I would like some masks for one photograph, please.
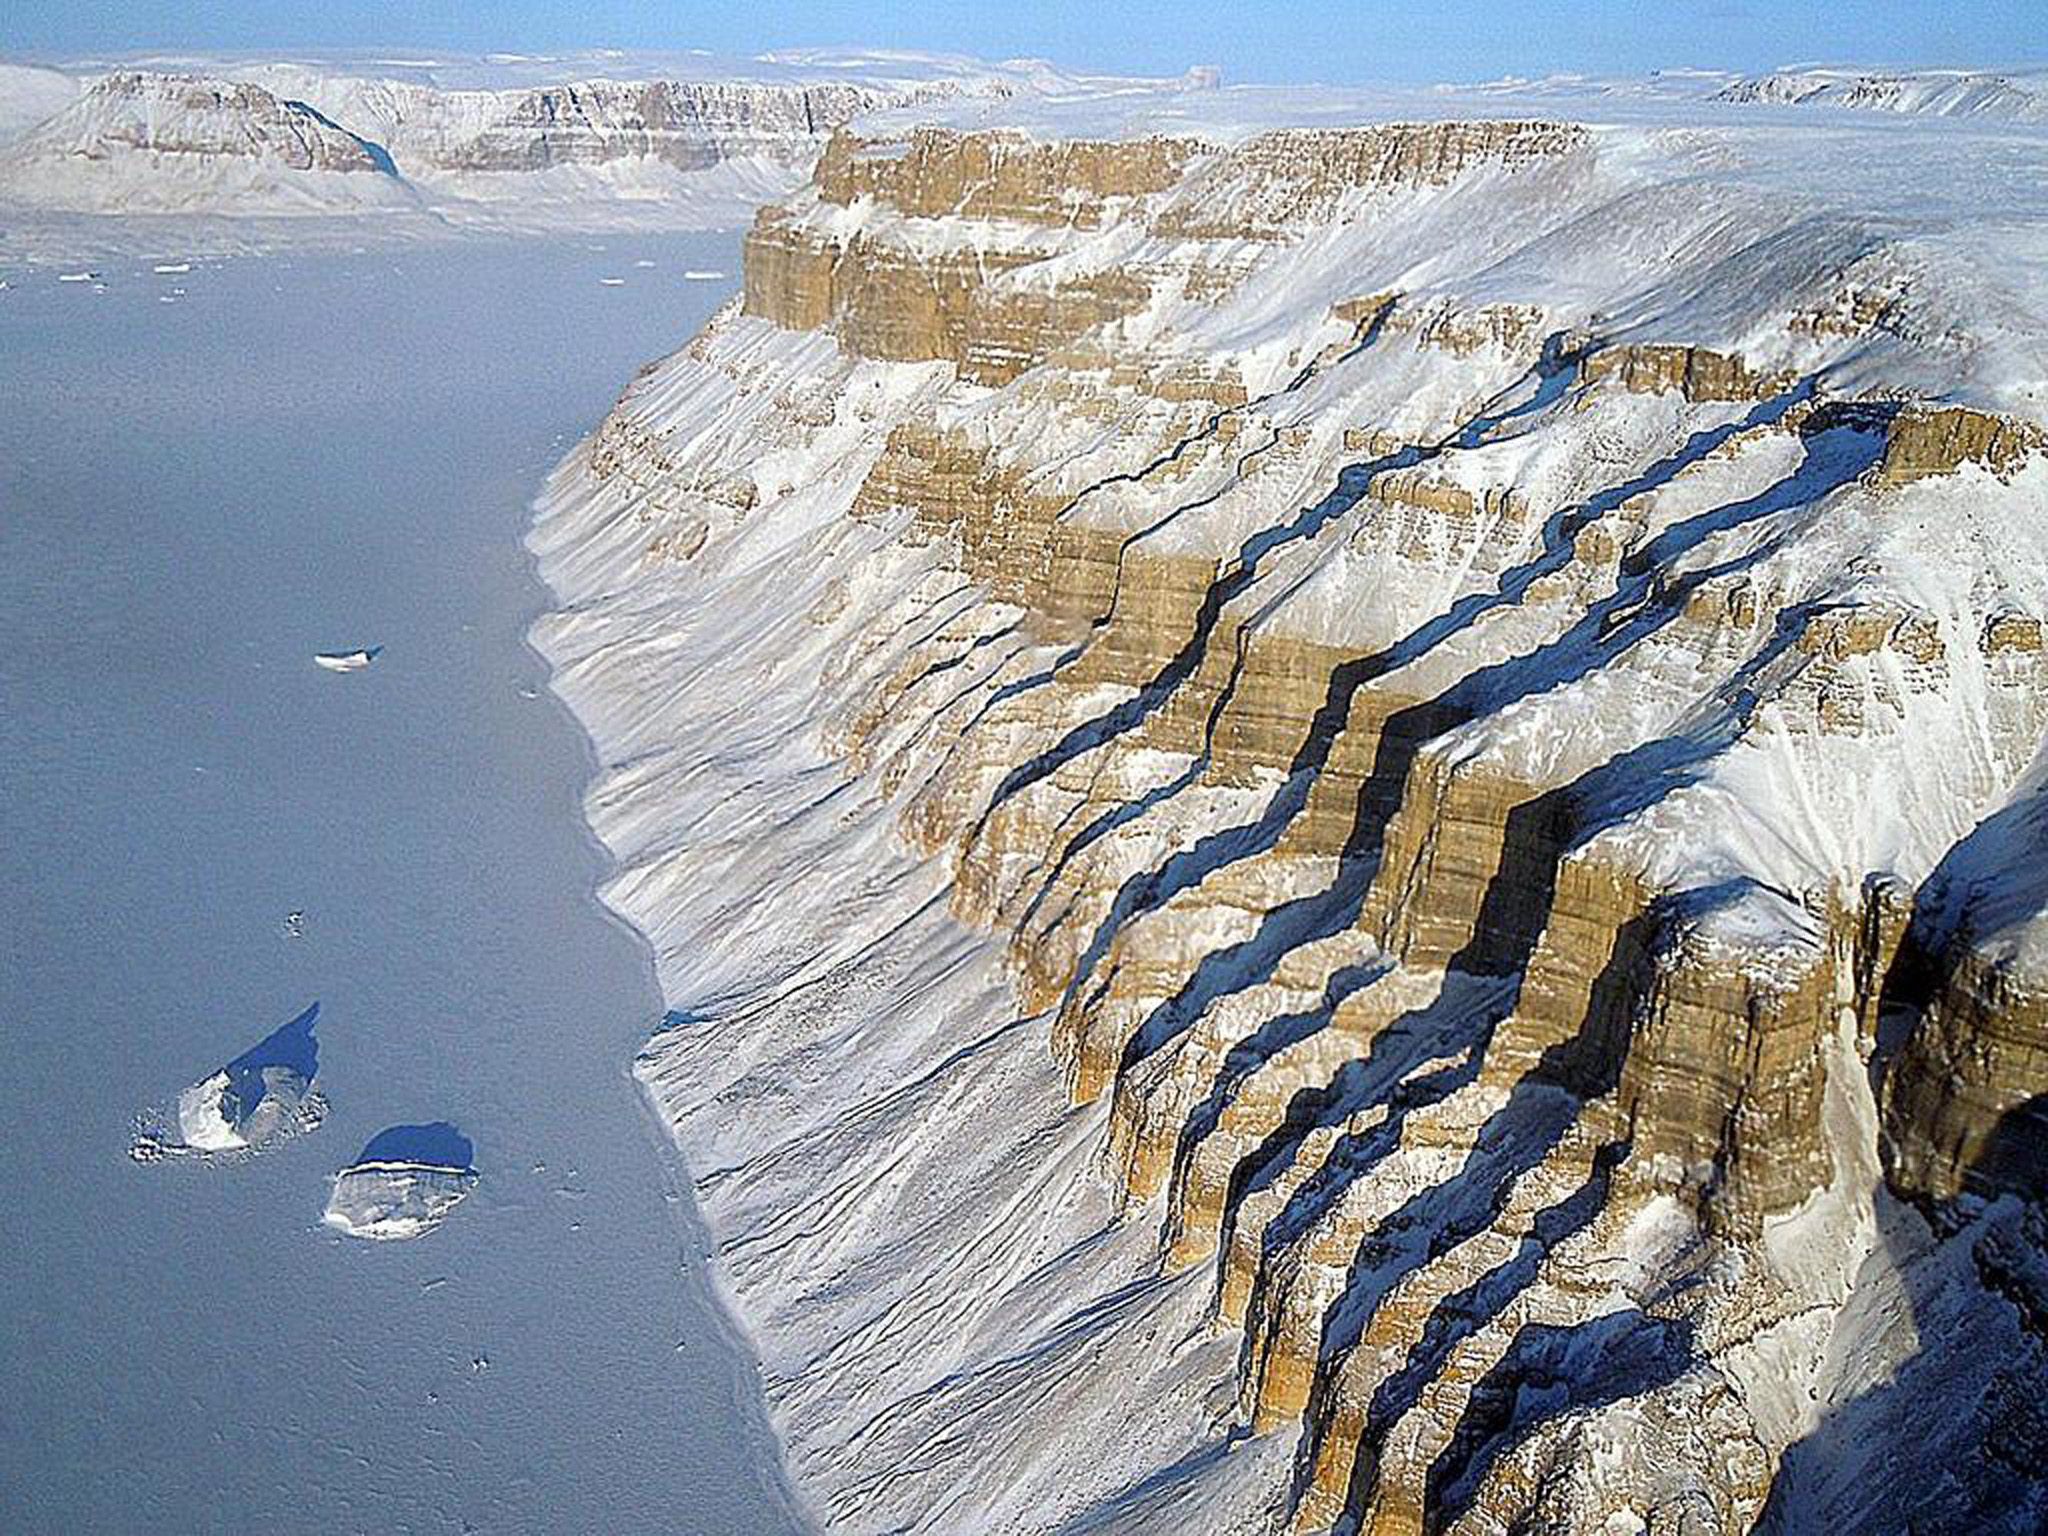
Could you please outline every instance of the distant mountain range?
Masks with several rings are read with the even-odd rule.
[[[0,64],[0,210],[31,215],[166,215],[204,218],[374,214],[454,223],[695,226],[728,223],[800,184],[831,131],[863,112],[953,100],[1177,88],[1203,81],[1089,80],[1029,60],[995,65],[934,55],[802,53],[726,62],[707,55],[504,57],[448,62],[378,58],[309,62],[294,59],[153,57],[59,68]]]
[[[636,54],[605,52],[425,59],[362,54],[320,58],[159,54],[48,65],[0,63],[0,238],[85,214],[94,240],[118,240],[121,226],[99,222],[110,215],[246,221],[372,215],[397,231],[459,227],[708,227],[732,224],[801,184],[831,132],[858,117],[982,102],[990,119],[1028,118],[1036,105],[1153,94],[1163,102],[1218,86],[1213,69],[1167,79],[1080,76],[1031,60],[999,63],[916,53],[801,51],[730,60],[704,53]],[[2022,121],[2048,120],[2048,72],[1870,71],[1804,67],[1755,76],[1683,70],[1623,80],[1565,76],[1438,89],[1456,96],[1589,97],[1617,103],[1683,99],[1691,106],[1817,107]]]

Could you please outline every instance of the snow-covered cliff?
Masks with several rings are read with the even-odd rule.
[[[1032,63],[991,66],[964,59],[808,53],[737,62],[692,56],[594,55],[449,64],[418,61],[148,58],[107,73],[11,68],[0,72],[0,129],[16,124],[14,142],[0,144],[0,216],[149,214],[224,219],[300,214],[409,216],[410,222],[503,227],[732,224],[799,185],[831,132],[860,113],[1043,94],[1159,88],[1166,82],[1085,80]]]
[[[1634,93],[1546,85],[1408,97],[1243,91],[1082,103],[961,104],[940,127],[874,118],[832,139],[809,184],[757,218],[742,301],[634,386],[553,479],[532,540],[564,606],[538,633],[606,765],[587,809],[621,863],[608,898],[651,938],[673,1011],[640,1071],[689,1156],[799,1477],[834,1531],[2027,1532],[2047,1515],[2048,1284],[2039,1183],[2048,1061],[2036,760],[2048,718],[2048,301],[2042,129],[1710,101],[1704,87]]]

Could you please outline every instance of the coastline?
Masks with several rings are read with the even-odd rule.
[[[585,796],[586,821],[613,864],[597,895],[648,947],[666,1005],[688,1021],[652,1036],[635,1069],[717,1249],[709,1268],[734,1325],[752,1346],[796,1497],[835,1531],[1168,1531],[1194,1507],[1221,1533],[1261,1528],[1290,1450],[1283,1437],[1242,1437],[1214,1387],[1231,1378],[1236,1343],[1211,1325],[1204,1275],[1163,1276],[1147,1223],[1123,1219],[1097,1169],[1107,1105],[1069,1109],[1038,1016],[1019,1016],[997,944],[948,912],[949,868],[902,845],[891,795],[823,750],[834,703],[856,692],[839,624],[818,618],[821,589],[845,580],[866,604],[887,605],[920,580],[884,534],[844,518],[848,466],[835,466],[797,505],[747,519],[724,566],[646,564],[631,494],[591,473],[598,430],[564,455],[537,500],[526,546],[557,605],[528,635],[601,764]],[[702,367],[703,336],[633,380],[612,419],[701,426],[691,401],[746,368]],[[818,346],[813,338],[777,338],[727,312],[707,330],[737,329],[739,350]]]
[[[619,1069],[631,1081],[646,1140],[655,1157],[674,1235],[688,1257],[676,1267],[679,1286],[694,1313],[714,1321],[730,1366],[730,1407],[773,1474],[772,1486],[793,1526],[810,1533],[820,1526],[788,1464],[786,1443],[762,1394],[760,1343],[747,1324],[718,1259],[718,1236],[698,1204],[687,1153],[664,1122],[659,1101],[638,1071],[638,1054]],[[600,867],[586,883],[587,899],[608,926],[625,936],[641,959],[647,988],[659,1006],[664,1003],[656,958],[646,934],[604,892],[619,871],[616,853],[602,838],[588,815],[588,798],[604,773],[599,749],[584,720],[557,685],[557,661],[540,643],[539,632],[566,597],[547,579],[530,544],[531,518],[521,540],[521,554],[540,599],[521,640],[545,671],[548,698],[582,743],[584,771],[575,824]],[[528,507],[535,517],[546,498],[545,490]],[[660,1012],[647,1038],[658,1036]],[[563,460],[582,449],[580,441]]]

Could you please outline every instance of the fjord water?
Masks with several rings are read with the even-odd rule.
[[[7,1205],[0,1249],[0,1527],[24,1531],[677,1531],[765,1536],[797,1529],[751,1367],[707,1289],[703,1235],[626,1069],[661,1009],[645,950],[593,900],[606,863],[579,819],[589,749],[523,637],[545,600],[519,539],[548,466],[601,415],[638,363],[680,345],[732,285],[683,281],[685,268],[735,268],[729,234],[249,258],[159,277],[145,260],[103,263],[106,292],[17,268],[0,300],[0,1183]],[[130,1161],[133,1115],[214,1071],[315,1002],[325,1125],[242,1164]],[[355,1243],[320,1224],[331,1177],[386,1127],[446,1122],[473,1144],[481,1183],[440,1229],[412,1243]],[[337,675],[313,666],[314,651],[385,647],[368,671]]]

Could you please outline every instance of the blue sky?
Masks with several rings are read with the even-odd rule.
[[[782,46],[859,44],[967,52],[989,57],[1042,56],[1073,67],[1171,73],[1195,63],[1220,63],[1229,79],[1283,81],[1457,80],[1567,70],[1632,73],[1667,65],[1757,70],[1798,61],[2006,65],[2048,61],[2048,0],[1290,0],[1041,0],[799,0],[795,3],[637,3],[633,0],[5,0],[0,5],[0,53],[70,55],[153,47],[241,49],[384,47],[486,51],[584,47],[702,48],[739,55]]]

